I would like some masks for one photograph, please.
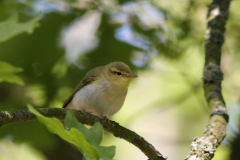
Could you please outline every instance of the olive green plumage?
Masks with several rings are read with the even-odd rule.
[[[96,115],[110,116],[118,111],[122,106],[124,102],[127,92],[128,87],[131,79],[137,77],[136,75],[133,75],[128,65],[122,62],[113,62],[107,65],[98,67],[91,70],[87,73],[80,83],[76,88],[72,95],[67,99],[63,106],[63,108],[75,109],[80,110],[84,110],[92,113]]]

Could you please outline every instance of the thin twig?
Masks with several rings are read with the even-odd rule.
[[[162,154],[158,152],[155,148],[142,137],[137,134],[134,132],[121,126],[117,123],[113,121],[105,121],[105,119],[101,117],[96,116],[86,112],[74,110],[75,115],[79,122],[84,123],[82,124],[92,125],[97,122],[101,123],[104,129],[112,133],[116,137],[123,138],[137,147],[151,160],[165,160],[167,159],[162,156]],[[0,127],[7,124],[15,122],[21,122],[33,120],[36,120],[36,116],[27,110],[22,110],[16,111],[12,110],[10,111],[4,111],[0,112]],[[37,110],[42,114],[47,117],[55,117],[63,121],[68,111],[68,109],[60,108],[38,108]]]

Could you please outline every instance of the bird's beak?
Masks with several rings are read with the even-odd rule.
[[[128,77],[126,78],[135,78],[139,76],[132,74],[131,74],[126,76]]]

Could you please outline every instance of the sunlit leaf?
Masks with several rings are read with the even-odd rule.
[[[41,13],[39,13],[36,17],[31,20],[27,22],[21,23],[17,23],[18,19],[18,14],[16,11],[9,19],[2,22],[0,22],[0,42],[6,41],[7,40],[21,33],[26,32],[30,34],[31,33],[32,33],[35,27],[39,26],[38,21],[39,21],[41,17]]]
[[[16,83],[23,86],[24,84],[23,80],[19,77],[14,74],[15,73],[17,73],[23,71],[23,69],[21,68],[15,67],[11,65],[8,63],[0,61],[0,82],[6,81],[12,83]]]
[[[39,121],[47,127],[49,131],[60,136],[63,139],[73,144],[82,152],[87,153],[88,156],[92,159],[98,159],[100,158],[100,154],[97,148],[92,145],[88,142],[87,141],[83,134],[78,130],[74,128],[71,128],[71,130],[66,130],[63,125],[61,121],[54,117],[52,118],[45,117],[42,115],[31,106],[29,104],[28,107],[29,111],[36,115]]]

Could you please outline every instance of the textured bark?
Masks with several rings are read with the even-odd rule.
[[[208,25],[205,37],[205,63],[203,80],[204,86],[205,97],[209,107],[211,110],[211,114],[209,122],[205,129],[203,137],[198,138],[198,137],[194,139],[190,147],[191,149],[186,159],[189,160],[208,160],[212,159],[217,148],[219,146],[226,135],[226,126],[228,122],[228,115],[224,100],[221,91],[221,82],[223,79],[223,74],[220,68],[221,58],[221,48],[224,42],[224,38],[225,26],[229,11],[230,0],[213,0],[212,4],[209,7],[207,18]]]
[[[149,143],[142,137],[137,134],[134,132],[121,126],[117,123],[113,121],[108,120],[106,121],[103,117],[99,117],[83,111],[80,111],[74,110],[75,115],[79,122],[84,123],[82,124],[92,125],[97,122],[101,123],[104,129],[112,133],[116,137],[123,138],[137,147],[151,160],[164,160],[167,158],[165,158]],[[4,111],[0,112],[0,127],[7,124],[15,122],[21,122],[33,120],[36,120],[36,116],[27,110],[22,110],[16,111],[12,110],[10,111]],[[68,111],[68,109],[60,108],[38,108],[37,110],[43,115],[47,117],[55,117],[63,121]]]

